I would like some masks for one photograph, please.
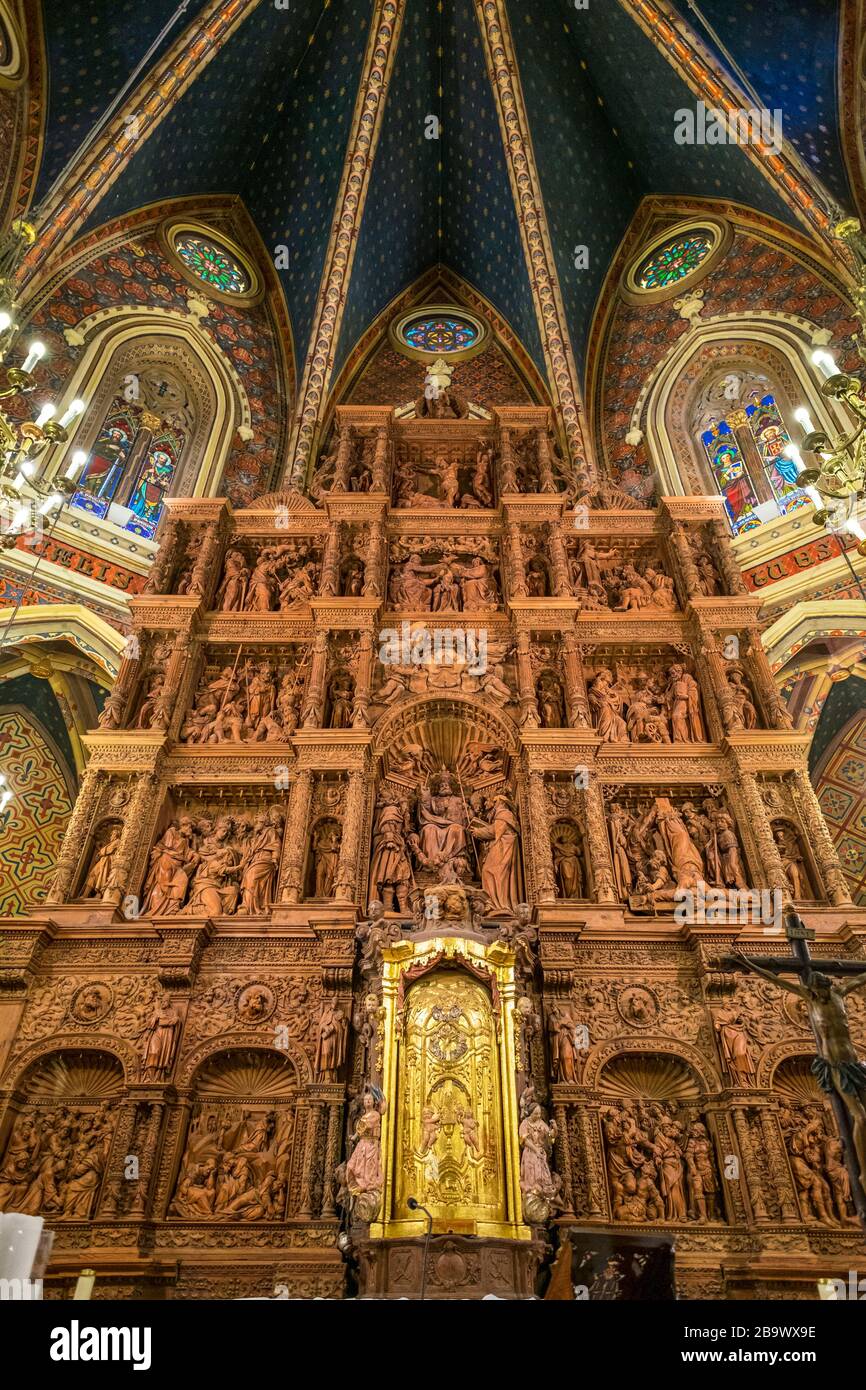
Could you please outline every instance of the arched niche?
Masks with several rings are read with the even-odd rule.
[[[601,1101],[601,1130],[611,1215],[615,1222],[646,1224],[698,1225],[717,1224],[725,1221],[724,1146],[716,1129],[716,1115],[707,1107],[708,1093],[701,1071],[672,1049],[661,1053],[651,1050],[652,1040],[646,1039],[640,1049],[613,1051],[600,1065],[595,1082]]]
[[[701,319],[682,335],[650,375],[638,399],[631,418],[631,431],[644,436],[647,450],[658,477],[658,491],[665,496],[716,493],[717,489],[694,427],[699,404],[714,382],[730,375],[767,379],[784,421],[795,442],[803,435],[792,414],[800,404],[809,410],[817,427],[834,434],[845,425],[838,406],[820,394],[818,374],[809,359],[820,331],[807,321],[792,316],[733,314]]]
[[[851,1197],[851,1187],[832,1110],[812,1070],[811,1055],[793,1054],[779,1058],[772,1074],[771,1088],[778,1105],[779,1124],[802,1220],[808,1224],[829,1227],[855,1227],[859,1225]]]
[[[210,1052],[200,1060],[190,1081],[194,1097],[167,1213],[169,1220],[249,1223],[286,1219],[296,1148],[296,1109],[300,1083],[297,1069],[285,1054],[266,1048],[247,1047]]]
[[[15,1093],[17,1103],[7,1117],[7,1135],[0,1164],[0,1209],[42,1216],[49,1222],[91,1220],[98,1208],[116,1121],[115,1106],[124,1093],[124,1070],[118,1057],[93,1048],[45,1051],[29,1063],[20,1078]]]
[[[149,412],[159,415],[160,373],[173,396],[169,414],[182,420],[183,446],[167,495],[216,496],[236,432],[250,429],[250,405],[238,374],[223,353],[193,320],[174,310],[118,308],[99,312],[77,326],[75,335],[84,340],[84,350],[58,407],[61,413],[74,398],[84,399],[88,405],[68,443],[58,448],[53,465],[54,474],[64,473],[75,450],[83,450],[92,456],[115,403],[144,404]]]

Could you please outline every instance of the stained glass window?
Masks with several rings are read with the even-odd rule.
[[[154,534],[185,443],[183,429],[161,423],[140,404],[130,403],[119,395],[113,401],[72,499],[73,506],[94,516],[108,519],[139,536],[151,538]]]
[[[205,284],[227,294],[246,294],[250,289],[250,281],[246,271],[239,261],[226,250],[215,242],[195,233],[183,233],[174,242],[174,250],[189,271]]]
[[[479,327],[470,320],[454,315],[436,315],[410,320],[402,326],[401,336],[408,346],[419,350],[445,354],[464,350],[474,345],[479,339]]]
[[[72,499],[72,505],[99,517],[105,517],[117,490],[139,428],[141,407],[119,400],[114,401],[94,446],[87,465],[78,483],[78,488]]]
[[[674,285],[699,267],[713,248],[714,240],[711,232],[696,230],[657,247],[644,262],[637,275],[637,284],[644,290],[664,289]]]
[[[133,514],[126,523],[125,529],[147,538],[152,537],[160,516],[165,496],[168,492],[183,446],[183,435],[179,430],[163,429],[153,436],[147,453],[132,488],[127,505]]]
[[[762,501],[774,502],[778,513],[783,515],[808,502],[806,495],[797,485],[797,470],[793,461],[785,456],[784,450],[791,441],[773,395],[754,395],[745,408],[736,411],[727,419],[714,422],[700,437],[718,488],[724,500],[734,534],[740,534],[762,524],[758,509]]]

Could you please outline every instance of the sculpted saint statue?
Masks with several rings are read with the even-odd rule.
[[[169,996],[164,995],[157,1007],[146,1036],[142,1069],[142,1079],[147,1080],[163,1081],[170,1072],[180,1031],[181,1021],[177,1008]]]
[[[489,842],[489,848],[481,867],[481,883],[496,912],[514,912],[523,898],[520,890],[519,823],[512,803],[506,795],[499,794],[493,798],[493,807],[489,823],[474,821],[471,828],[474,838]]]
[[[469,847],[466,829],[466,815],[462,799],[454,790],[450,773],[444,772],[433,778],[429,789],[423,789],[419,796],[417,815],[419,830],[416,842],[416,853],[423,868],[456,870],[457,861],[468,861]]]

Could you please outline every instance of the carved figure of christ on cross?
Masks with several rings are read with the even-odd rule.
[[[812,1064],[813,1073],[832,1104],[850,1178],[852,1197],[861,1222],[866,1230],[866,1066],[858,1058],[852,1041],[844,999],[855,990],[866,988],[866,975],[861,962],[822,960],[817,970],[807,943],[815,934],[790,907],[784,917],[786,934],[793,952],[791,957],[750,957],[740,953],[722,958],[719,964],[723,969],[751,972],[803,1000],[817,1045],[817,1055]],[[781,978],[782,973],[799,976],[798,982]]]

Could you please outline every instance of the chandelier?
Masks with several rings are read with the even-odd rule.
[[[845,403],[857,423],[847,432],[831,436],[824,430],[816,429],[807,408],[801,407],[794,413],[805,432],[800,445],[789,445],[785,451],[798,468],[797,484],[812,498],[815,507],[813,520],[816,525],[834,532],[848,530],[858,539],[858,554],[866,556],[866,533],[854,513],[857,504],[866,498],[866,402],[861,381],[856,377],[840,371],[832,354],[819,348],[812,355],[812,361],[822,375],[821,395]],[[859,355],[866,362],[866,240],[856,218],[847,218],[835,224],[834,235],[850,249],[858,272],[858,285],[854,293],[854,301],[863,332],[858,342]]]
[[[19,334],[14,297],[14,278],[27,251],[36,239],[35,226],[20,219],[13,222],[0,242],[0,548],[14,549],[21,538],[39,528],[46,518],[52,525],[75,490],[76,480],[88,459],[84,451],[76,450],[62,478],[47,481],[44,472],[54,446],[68,442],[68,429],[85,408],[83,400],[73,400],[59,419],[55,419],[57,407],[50,402],[43,405],[34,419],[22,420],[10,415],[2,403],[29,394],[38,385],[35,372],[47,349],[40,341],[31,342],[21,366],[5,366],[6,359]]]

